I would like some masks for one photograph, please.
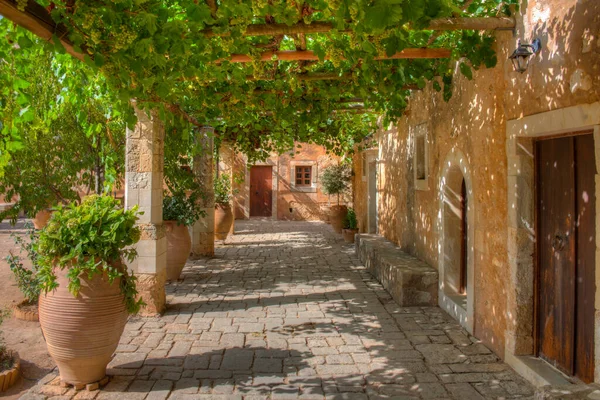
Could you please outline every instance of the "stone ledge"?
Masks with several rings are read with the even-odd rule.
[[[400,306],[438,306],[438,272],[426,263],[404,252],[400,248],[381,236],[370,234],[358,234],[355,239],[356,253],[367,269],[386,289]]]

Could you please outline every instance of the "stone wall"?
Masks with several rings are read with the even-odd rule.
[[[507,121],[552,110],[597,102],[600,98],[600,2],[592,0],[533,0],[524,5],[517,17],[517,32],[497,32],[498,65],[494,68],[477,70],[471,82],[455,70],[453,97],[447,103],[430,87],[413,93],[406,115],[390,127],[382,127],[375,135],[379,148],[379,232],[405,250],[437,268],[444,265],[440,235],[444,228],[442,222],[442,172],[450,159],[460,163],[470,177],[473,219],[468,222],[475,229],[472,244],[474,267],[474,333],[503,357],[507,339],[506,334],[516,330],[517,324],[532,337],[532,268],[525,268],[525,272],[509,274],[513,264],[524,262],[518,256],[528,251],[530,261],[534,238],[531,234],[532,221],[514,221],[514,231],[530,229],[521,239],[509,230],[510,210],[508,184],[517,185],[512,175],[519,165],[531,171],[532,162],[531,141],[512,138],[507,132]],[[413,168],[414,132],[420,124],[426,125],[429,175],[426,190],[417,190]],[[508,57],[516,47],[517,38],[529,43],[535,36],[542,40],[542,53],[532,58],[528,71],[523,74],[514,73]],[[355,204],[362,227],[365,223],[367,184],[357,175],[354,179]],[[356,155],[354,163],[357,172],[362,166],[361,153]],[[532,351],[530,342],[529,348],[521,349],[516,353],[526,354]],[[527,318],[517,320],[515,316],[518,312],[527,314]],[[526,159],[513,160],[512,153]],[[520,246],[521,252],[509,250]],[[509,168],[508,161],[517,166]]]

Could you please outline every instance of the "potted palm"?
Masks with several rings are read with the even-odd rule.
[[[117,347],[129,313],[137,313],[143,301],[137,299],[136,278],[129,272],[123,260],[131,262],[138,255],[133,246],[140,238],[140,230],[137,224],[137,206],[128,211],[120,207],[119,201],[109,196],[92,195],[84,199],[80,205],[72,204],[66,207],[59,206],[53,214],[45,229],[41,231],[38,244],[39,266],[38,275],[41,291],[39,302],[39,319],[50,355],[57,364],[62,381],[77,386],[102,380],[106,373],[106,367]]]
[[[194,197],[188,197],[184,191],[176,191],[178,192],[166,193],[163,199],[163,224],[165,227],[167,242],[167,279],[173,281],[178,280],[188,258],[189,257],[192,245],[188,227],[194,224],[200,218],[201,214]]]
[[[40,287],[37,273],[39,268],[38,261],[37,245],[40,231],[36,231],[31,223],[27,222],[25,226],[26,233],[23,237],[14,233],[12,235],[16,245],[20,247],[20,252],[16,255],[10,252],[6,259],[10,269],[13,273],[17,286],[25,298],[22,302],[13,307],[13,316],[19,319],[29,321],[38,321],[38,302],[40,291]],[[21,253],[25,253],[27,261],[21,257]],[[25,262],[31,265],[26,266]]]
[[[220,174],[219,176],[215,177],[214,182],[215,206],[215,237],[220,240],[225,240],[230,232],[233,222],[233,214],[230,202],[232,197],[232,192],[231,187],[230,176],[226,174]]]
[[[346,164],[337,164],[324,168],[321,178],[321,183],[324,193],[330,195],[337,195],[337,205],[331,206],[329,212],[330,222],[335,232],[342,233],[342,228],[348,209],[346,205],[340,205],[340,195],[347,190],[351,177],[351,172],[350,167]]]
[[[355,236],[358,232],[358,224],[356,216],[354,209],[350,208],[347,213],[344,222],[343,236],[344,240],[348,243],[354,243]]]

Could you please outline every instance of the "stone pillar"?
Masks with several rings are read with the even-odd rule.
[[[138,120],[134,130],[127,129],[126,138],[125,185],[125,207],[129,209],[137,204],[143,213],[139,218],[138,224],[141,229],[141,239],[135,246],[139,256],[127,266],[137,275],[137,288],[139,295],[146,304],[142,311],[145,315],[157,314],[164,311],[166,303],[165,283],[166,279],[166,253],[167,245],[162,216],[164,149],[164,127],[156,114],[149,116],[143,111],[136,108],[136,112]]]
[[[192,251],[191,258],[196,259],[202,257],[210,257],[214,256],[214,211],[213,166],[213,142],[214,128],[210,127],[201,127],[197,133],[196,139],[202,152],[194,157],[193,164],[193,170],[196,177],[203,186],[204,197],[200,200],[202,209],[205,213],[205,217],[198,220],[190,229],[190,233],[192,240]]]

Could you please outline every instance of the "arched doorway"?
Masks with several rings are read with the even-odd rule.
[[[439,298],[440,306],[450,313],[469,331],[473,332],[473,288],[474,266],[473,247],[474,233],[473,224],[474,220],[473,215],[472,186],[466,159],[460,150],[453,149],[448,155],[443,165],[440,184],[440,209],[438,222],[439,234]]]

